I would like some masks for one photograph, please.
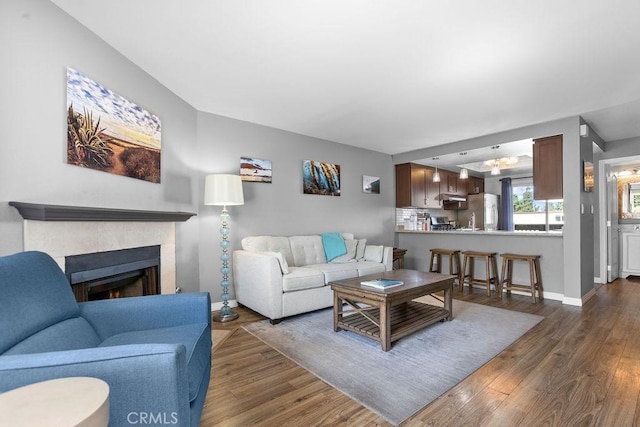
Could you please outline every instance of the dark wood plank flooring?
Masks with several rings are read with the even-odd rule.
[[[501,301],[494,297],[487,297],[483,289],[454,291],[454,298],[544,316],[544,320],[499,355],[405,422],[404,426],[593,426],[640,426],[640,282],[620,279],[613,283],[600,286],[593,297],[582,307],[571,307],[549,299],[533,306],[529,296],[514,295]],[[325,383],[240,328],[243,324],[263,320],[261,316],[245,308],[238,308],[240,319],[224,324],[215,323],[214,328],[232,330],[232,335],[214,352],[212,376],[201,426],[389,426],[386,421]]]

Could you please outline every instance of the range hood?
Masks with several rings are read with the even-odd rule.
[[[467,201],[467,198],[463,196],[457,195],[445,194],[441,194],[441,199],[444,203],[448,203],[448,202],[452,203],[465,202]]]
[[[467,209],[467,199],[465,196],[449,194],[445,194],[441,194],[442,205],[443,209],[448,210],[462,210]]]

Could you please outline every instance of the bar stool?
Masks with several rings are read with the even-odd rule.
[[[496,252],[462,251],[463,257],[462,279],[459,283],[459,291],[462,292],[463,290],[464,281],[468,278],[467,282],[471,291],[474,284],[486,286],[487,292],[487,296],[491,296],[491,282],[495,285],[498,295],[501,299],[502,295],[502,291],[500,281],[498,277],[497,267]],[[485,262],[486,278],[482,279],[476,278],[474,274],[475,273],[474,264],[475,258],[482,258]],[[469,263],[468,275],[467,272],[467,263]]]
[[[429,272],[434,272],[441,273],[442,259],[442,255],[445,255],[449,257],[449,274],[457,276],[458,283],[461,283],[462,277],[462,271],[460,267],[460,250],[451,250],[447,249],[433,248],[435,249],[430,249],[431,253],[430,261]],[[434,260],[436,265],[434,268]]]
[[[539,261],[540,255],[526,255],[520,254],[507,253],[501,254],[502,260],[502,278],[501,283],[503,287],[506,282],[507,297],[511,295],[511,290],[515,289],[527,291],[531,293],[533,304],[536,304],[536,291],[537,289],[539,299],[543,301],[543,289],[541,275],[540,265]],[[530,283],[529,285],[519,284],[513,284],[513,261],[526,261],[529,267]]]

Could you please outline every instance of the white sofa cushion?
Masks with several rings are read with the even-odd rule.
[[[293,256],[291,250],[289,239],[288,237],[272,236],[251,236],[241,239],[241,245],[244,250],[255,252],[281,252],[289,265],[295,265]]]
[[[321,264],[327,262],[321,237],[320,235],[310,235],[306,236],[294,236],[288,237],[293,258],[293,265],[299,267],[300,267],[312,264]]]
[[[353,239],[349,240],[345,239],[345,246],[346,244],[347,254],[337,257],[330,261],[330,263],[346,263],[355,262],[356,250],[358,241]]]
[[[358,276],[358,263],[346,263],[338,264],[326,263],[322,264],[309,265],[305,268],[315,269],[323,273],[325,282],[328,284],[329,282],[351,278]]]
[[[370,274],[381,273],[386,271],[385,265],[381,263],[369,261],[363,261],[353,264],[357,267],[359,276],[362,276]]]
[[[268,251],[263,253],[272,256],[274,256],[278,261],[280,268],[281,272],[285,275],[289,273],[288,263],[284,257],[281,252],[270,252]]]
[[[364,261],[382,262],[383,258],[383,246],[367,245],[364,252],[364,258],[363,256]]]
[[[283,275],[282,280],[282,284],[283,292],[288,292],[321,287],[325,285],[325,280],[324,275],[320,270],[304,267],[289,267],[289,274]]]
[[[364,258],[364,254],[366,246],[367,239],[359,239],[357,244],[356,259],[356,260],[360,260]]]

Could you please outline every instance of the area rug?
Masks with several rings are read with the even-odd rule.
[[[444,393],[498,354],[543,319],[543,317],[454,300],[453,305],[454,320],[437,323],[393,343],[390,351],[383,352],[379,343],[347,331],[333,332],[332,308],[286,319],[276,326],[264,321],[244,325],[244,329],[326,382],[395,425],[399,424]],[[422,297],[419,301],[432,302],[431,297]]]
[[[231,331],[227,330],[212,330],[213,351],[217,350],[227,338],[231,335]]]

